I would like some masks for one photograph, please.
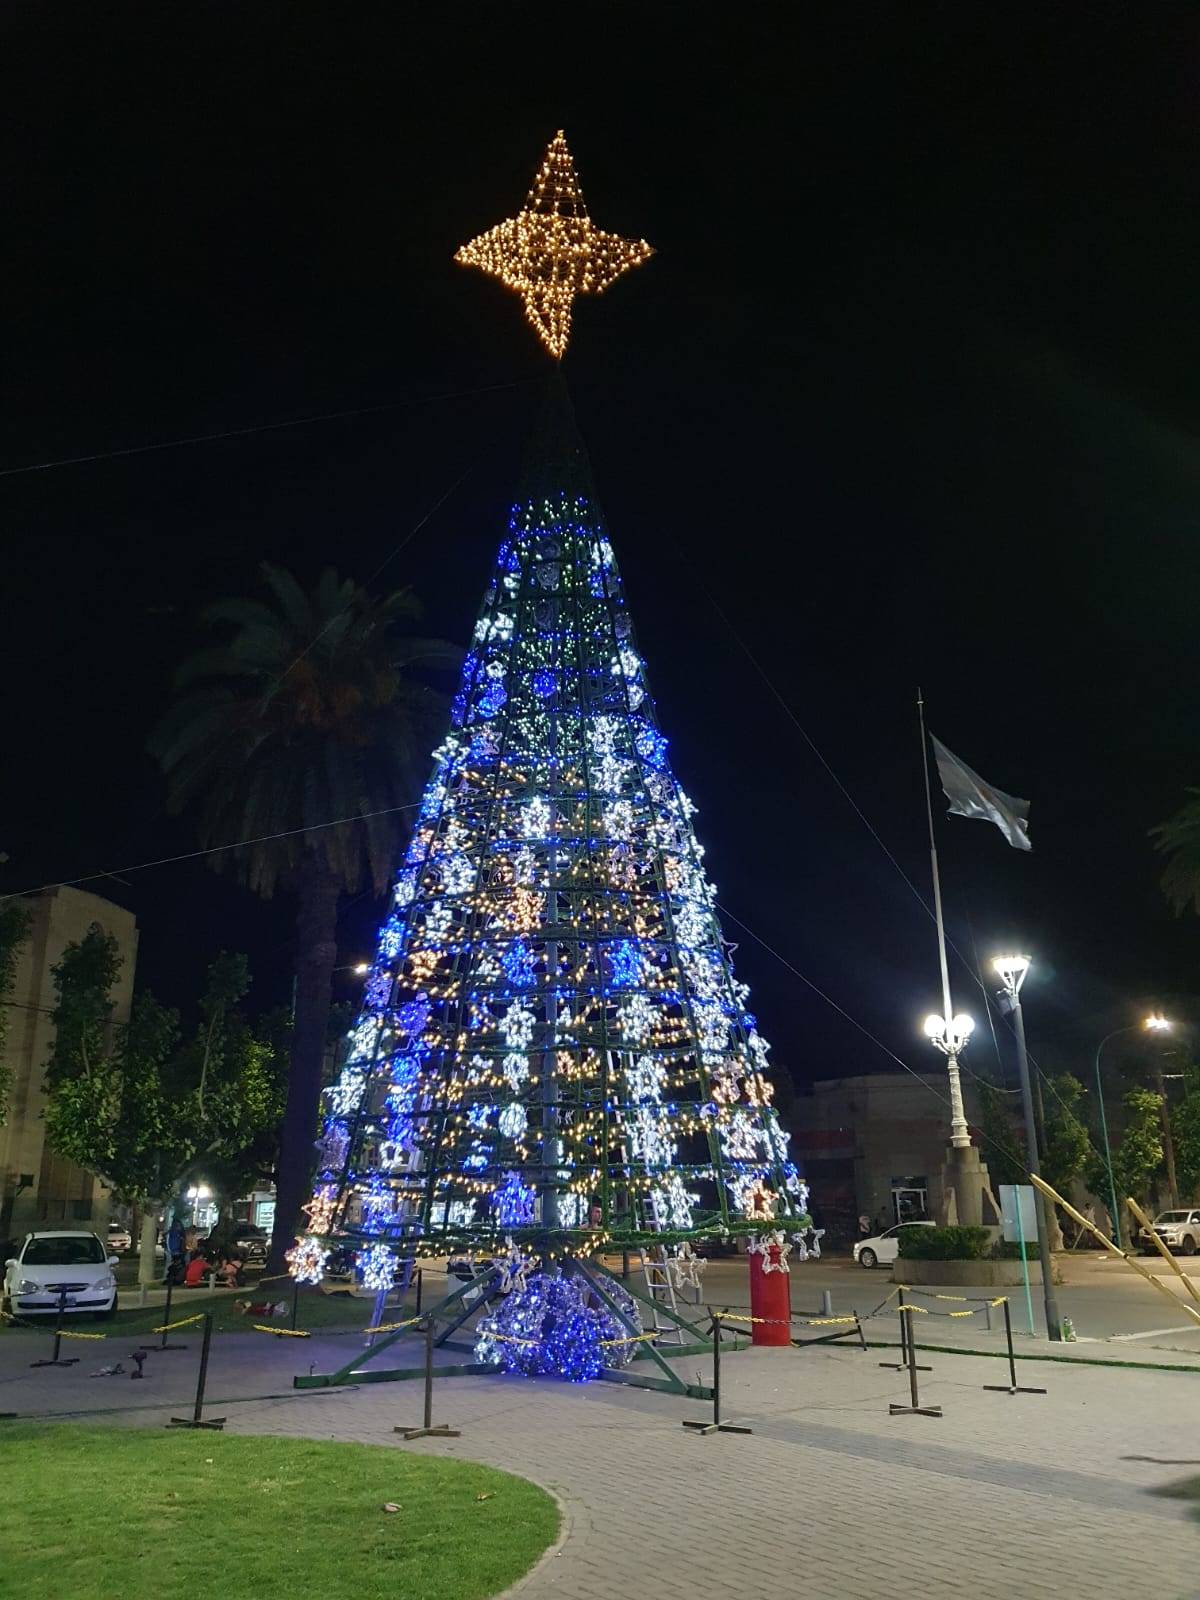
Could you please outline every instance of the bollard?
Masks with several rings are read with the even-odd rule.
[[[173,1283],[169,1277],[166,1284],[167,1293],[160,1342],[158,1350],[162,1351],[187,1349],[186,1343],[168,1343],[168,1332],[171,1319],[171,1314],[173,1291]]]
[[[221,1430],[224,1426],[225,1418],[203,1420],[202,1416],[210,1343],[212,1331],[212,1313],[207,1311],[204,1315],[204,1323],[197,1386],[192,1419],[172,1418],[167,1426],[176,1427]]]
[[[413,1428],[395,1427],[394,1431],[407,1440],[428,1436],[445,1437],[460,1437],[460,1431],[452,1429],[447,1425],[432,1425],[434,1319],[431,1315],[425,1322],[424,1420],[422,1426]]]
[[[889,1405],[889,1415],[916,1414],[934,1417],[942,1417],[942,1408],[938,1406],[920,1406],[917,1373],[919,1369],[916,1360],[916,1345],[914,1332],[910,1325],[907,1334],[906,1344],[907,1352],[907,1365],[910,1389],[910,1405],[906,1406],[893,1403]],[[907,1311],[903,1288],[899,1292],[899,1312],[903,1323],[911,1318],[912,1313]]]
[[[53,1354],[50,1358],[40,1359],[30,1363],[31,1367],[56,1366],[67,1366],[78,1363],[79,1358],[61,1358],[62,1325],[65,1313],[66,1292],[65,1288],[60,1288],[59,1299],[54,1336]]]
[[[682,1426],[704,1435],[719,1431],[741,1434],[750,1434],[754,1431],[748,1426],[732,1424],[721,1420],[720,1409],[720,1360],[721,1328],[720,1317],[714,1314],[712,1327],[713,1341],[713,1416],[710,1422],[693,1419],[683,1419]]]
[[[823,1317],[830,1317],[834,1315],[831,1290],[826,1289],[821,1292],[821,1308],[820,1315]]]
[[[1003,1308],[1007,1349],[1007,1356],[1010,1372],[1010,1385],[987,1385],[981,1386],[986,1390],[994,1392],[1005,1392],[1010,1394],[1027,1393],[1046,1394],[1047,1390],[1043,1388],[1018,1385],[1017,1379],[1009,1302],[1006,1296],[1003,1302]]]

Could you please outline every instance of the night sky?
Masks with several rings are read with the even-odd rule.
[[[0,478],[4,727],[0,893],[135,864],[194,848],[188,824],[165,817],[162,780],[143,749],[206,601],[256,589],[261,560],[367,578],[465,471],[466,477],[378,580],[416,586],[431,630],[466,642],[504,523],[546,359],[503,287],[451,263],[456,245],[518,210],[547,140],[564,127],[597,225],[650,240],[658,254],[601,299],[580,301],[566,368],[677,773],[701,809],[696,824],[724,905],[908,1062],[934,1066],[918,1024],[939,989],[932,923],[747,657],[747,648],[923,895],[929,881],[915,702],[921,684],[932,730],[995,785],[1031,799],[1032,855],[1015,853],[994,828],[953,818],[939,827],[951,933],[968,959],[1017,942],[1039,963],[1025,991],[1032,1048],[1057,1064],[1085,1067],[1087,1045],[1152,1002],[1188,1012],[1200,927],[1166,908],[1147,834],[1200,781],[1198,577],[1197,85],[1200,27],[1194,7],[929,5],[725,8],[672,5],[306,6],[7,7],[1,466],[14,467],[350,409],[368,414]],[[248,950],[263,1005],[288,993],[290,914],[192,862],[88,885],[137,911],[142,981],[182,1005],[221,946]],[[760,1024],[796,1080],[888,1068],[888,1058],[732,925]],[[344,912],[341,961],[369,952],[377,908],[362,898]],[[976,984],[956,966],[958,1003],[984,1017]]]

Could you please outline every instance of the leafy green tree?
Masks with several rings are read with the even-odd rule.
[[[985,1146],[984,1156],[993,1185],[1017,1185],[1028,1181],[1024,1149],[1014,1113],[1013,1098],[992,1084],[980,1078],[978,1086]]]
[[[64,1081],[87,1077],[101,1071],[108,1058],[112,1042],[114,1000],[112,995],[122,964],[117,940],[94,923],[83,940],[68,945],[51,972],[57,995],[55,1011],[55,1040],[46,1070],[46,1086],[52,1092]]]
[[[0,1126],[6,1120],[11,1079],[11,1070],[5,1058],[5,1048],[9,1015],[9,1002],[20,948],[27,938],[31,919],[28,908],[18,901],[12,900],[0,906]]]
[[[188,1174],[203,1175],[227,1204],[273,1168],[286,1082],[286,1051],[270,1038],[258,1038],[238,1008],[250,985],[245,957],[222,953],[209,968],[196,1029],[185,1039],[178,1012],[161,1006],[151,994],[138,995],[126,1027],[112,1026],[112,991],[121,970],[114,942],[94,927],[80,944],[68,947],[55,971],[58,996],[52,1082],[48,1075],[47,1133],[53,1147],[101,1177],[124,1199],[147,1213],[142,1240],[141,1275],[146,1282],[154,1275],[154,1216]]]
[[[1071,1074],[1065,1073],[1048,1080],[1045,1115],[1045,1147],[1042,1153],[1042,1169],[1047,1181],[1060,1193],[1064,1193],[1075,1180],[1084,1175],[1092,1150],[1090,1135],[1078,1112],[1086,1091],[1083,1084]]]
[[[1113,1155],[1113,1167],[1119,1201],[1130,1195],[1140,1203],[1144,1202],[1152,1180],[1162,1165],[1164,1153],[1161,1132],[1162,1096],[1146,1089],[1136,1088],[1127,1092],[1121,1099],[1127,1113],[1119,1145]]]
[[[193,814],[203,846],[251,841],[211,857],[214,867],[232,868],[253,891],[268,899],[284,891],[295,905],[294,1018],[286,1108],[282,1125],[271,1270],[280,1270],[309,1190],[334,969],[339,900],[365,886],[382,895],[395,867],[408,810],[425,775],[428,748],[444,718],[445,700],[421,676],[427,669],[458,665],[462,652],[445,642],[402,634],[420,615],[419,603],[407,589],[378,600],[328,569],[308,593],[288,571],[264,566],[270,600],[230,599],[207,609],[205,621],[225,638],[185,662],[176,677],[179,697],[152,736],[151,746],[168,780],[170,807]]]
[[[1183,1092],[1170,1114],[1175,1147],[1181,1202],[1192,1205],[1200,1196],[1200,1065],[1189,1058],[1180,1062],[1184,1076]]]

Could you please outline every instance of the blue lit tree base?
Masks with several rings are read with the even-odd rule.
[[[563,1276],[558,1272],[539,1271],[530,1275],[524,1288],[514,1288],[495,1312],[483,1318],[477,1326],[476,1356],[507,1371],[527,1376],[556,1376],[578,1383],[599,1377],[604,1370],[624,1367],[633,1359],[637,1348],[630,1327],[624,1326],[605,1305],[599,1304],[584,1279]],[[614,1283],[606,1288],[636,1333],[642,1332],[641,1316],[634,1299]]]

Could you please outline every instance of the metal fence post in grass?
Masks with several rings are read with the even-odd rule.
[[[713,1350],[713,1416],[711,1421],[692,1419],[683,1419],[682,1426],[704,1435],[717,1431],[745,1434],[750,1434],[754,1431],[747,1426],[728,1423],[721,1420],[720,1408],[721,1404],[720,1371],[721,1327],[720,1317],[714,1314],[712,1324]]]
[[[172,1418],[167,1426],[201,1429],[222,1430],[226,1418],[206,1419],[202,1418],[213,1319],[211,1312],[205,1312],[204,1323],[196,1394],[192,1419]]]
[[[1005,1392],[1010,1394],[1027,1393],[1046,1394],[1047,1390],[1042,1388],[1018,1385],[1017,1379],[1009,1302],[1006,1296],[1003,1301],[1003,1308],[1007,1349],[1007,1356],[1010,1372],[1010,1385],[984,1385],[983,1389],[995,1392]]]
[[[424,1386],[424,1410],[423,1425],[413,1428],[395,1427],[394,1432],[409,1440],[426,1436],[445,1437],[460,1437],[460,1430],[451,1429],[447,1424],[432,1425],[434,1319],[431,1315],[425,1321],[425,1363]]]
[[[60,1288],[54,1336],[53,1352],[51,1357],[40,1359],[30,1363],[31,1367],[56,1366],[67,1366],[78,1363],[79,1358],[61,1358],[62,1327],[65,1313],[66,1288]]]

